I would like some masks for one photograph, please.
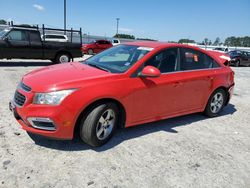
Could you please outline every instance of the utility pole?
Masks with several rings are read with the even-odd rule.
[[[64,30],[66,30],[66,0],[64,0]],[[64,31],[64,34],[66,34],[66,31]]]
[[[118,34],[119,24],[119,22],[120,18],[116,18],[117,22],[117,27],[116,36]]]

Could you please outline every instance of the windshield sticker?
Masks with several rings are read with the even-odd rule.
[[[145,47],[138,47],[137,50],[143,50],[147,51],[151,51],[155,48]]]
[[[128,66],[130,65],[130,62],[128,62],[123,65]]]

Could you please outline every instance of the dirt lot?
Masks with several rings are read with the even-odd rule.
[[[250,187],[250,67],[234,68],[236,75],[236,88],[231,104],[226,107],[220,117],[209,119],[200,114],[195,114],[131,128],[119,131],[109,143],[100,148],[91,148],[78,140],[70,141],[55,141],[28,134],[20,128],[8,108],[8,102],[12,97],[16,86],[22,75],[41,66],[46,66],[50,63],[45,61],[31,62],[33,61],[17,62],[0,60],[0,67],[0,187],[73,187],[210,187]]]

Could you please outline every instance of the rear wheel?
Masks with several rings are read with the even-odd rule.
[[[113,103],[105,103],[94,107],[81,121],[80,126],[80,136],[83,141],[88,144],[92,146],[101,146],[107,142],[109,141],[109,140],[112,136],[117,126],[118,120],[118,110],[117,106]]]
[[[55,59],[55,62],[58,63],[65,63],[70,62],[70,58],[69,54],[65,53],[61,53],[57,55]]]
[[[94,53],[95,52],[91,49],[88,49],[88,53],[89,55],[93,55]]]
[[[222,110],[225,105],[226,101],[226,95],[227,97],[225,90],[221,89],[217,89],[217,90],[213,92],[213,93],[210,97],[207,104],[204,112],[207,116],[212,117],[216,117]]]

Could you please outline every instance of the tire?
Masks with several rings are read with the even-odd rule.
[[[237,60],[235,63],[235,67],[239,67],[240,65],[240,60]]]
[[[82,119],[80,123],[80,136],[83,141],[89,145],[96,147],[101,146],[108,142],[113,135],[115,130],[116,130],[118,121],[118,110],[117,106],[113,103],[105,103],[97,106],[94,106],[86,116],[82,118]]]
[[[207,103],[204,113],[209,117],[216,117],[221,112],[225,105],[226,101],[227,94],[226,94],[225,90],[221,89],[216,89],[211,95]]]
[[[65,53],[60,53],[56,56],[55,61],[57,63],[65,63],[70,62],[71,56],[70,58],[69,54]]]
[[[88,53],[89,55],[93,55],[94,53],[95,52],[91,49],[88,49]]]

